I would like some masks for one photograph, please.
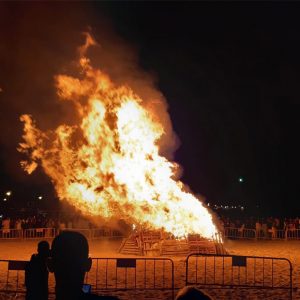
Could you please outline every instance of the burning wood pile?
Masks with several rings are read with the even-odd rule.
[[[208,240],[210,239],[201,238],[199,234],[190,235],[186,238],[177,239],[172,235],[167,233],[162,230],[158,231],[136,230],[129,237],[124,239],[119,249],[120,254],[132,255],[153,256],[176,256],[181,255],[185,256],[191,253],[220,254],[225,254],[226,252],[220,239]]]
[[[28,159],[21,162],[22,167],[30,174],[40,165],[50,178],[60,199],[68,202],[92,220],[99,216],[106,219],[115,218],[123,219],[130,224],[136,224],[155,230],[161,229],[170,234],[179,240],[190,234],[200,234],[203,238],[212,239],[218,232],[211,214],[202,202],[190,192],[176,176],[179,166],[160,154],[159,144],[166,133],[158,114],[159,100],[145,101],[135,94],[133,90],[127,86],[118,86],[102,71],[93,67],[86,53],[91,46],[96,47],[97,44],[88,33],[85,44],[79,49],[79,56],[76,65],[79,75],[55,75],[55,84],[60,100],[69,102],[74,112],[74,118],[77,123],[67,121],[54,128],[44,131],[39,129],[30,115],[22,115],[21,120],[24,124],[23,140],[18,150],[27,155]],[[164,249],[164,244],[171,243],[171,239],[143,233],[139,238],[137,244],[143,253],[152,250],[158,241],[160,249]],[[128,241],[134,241],[133,235]]]

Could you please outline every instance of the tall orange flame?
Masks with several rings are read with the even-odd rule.
[[[70,100],[74,103],[81,120],[80,125],[72,126],[64,124],[51,131],[43,132],[37,128],[30,115],[22,115],[20,119],[24,124],[24,142],[20,144],[19,151],[27,154],[30,160],[21,162],[22,166],[30,175],[40,163],[47,175],[51,178],[60,199],[64,199],[82,211],[85,215],[109,217],[117,216],[135,224],[139,224],[152,229],[163,229],[180,238],[190,233],[198,233],[207,238],[212,238],[217,232],[210,213],[195,196],[185,191],[183,183],[175,180],[174,175],[178,165],[169,161],[159,154],[158,142],[164,131],[162,126],[151,113],[142,106],[141,100],[130,88],[123,86],[117,87],[113,84],[108,76],[99,70],[92,67],[90,61],[85,54],[88,47],[96,43],[88,34],[86,42],[80,49],[79,65],[82,71],[82,78],[77,78],[65,75],[59,75],[55,78],[58,95],[63,100]]]

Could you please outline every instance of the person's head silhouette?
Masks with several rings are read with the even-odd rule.
[[[185,287],[179,291],[176,297],[176,300],[212,300],[212,298],[202,291],[196,288],[196,287],[188,286],[190,287]]]
[[[46,258],[47,257],[49,256],[50,252],[50,246],[48,242],[46,241],[42,241],[38,243],[38,247],[37,250],[39,255]]]
[[[74,300],[79,299],[82,294],[82,287],[84,280],[85,272],[89,271],[91,267],[92,261],[88,256],[89,250],[87,239],[81,234],[78,232],[64,231],[53,240],[51,250],[51,258],[48,262],[48,268],[50,272],[54,272],[56,284],[56,300]]]

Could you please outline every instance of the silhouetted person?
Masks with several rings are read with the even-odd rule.
[[[56,300],[75,300],[118,299],[118,298],[106,296],[99,296],[91,294],[85,294],[82,289],[85,275],[90,269],[93,261],[88,257],[89,249],[87,240],[83,235],[78,232],[70,231],[64,231],[57,236],[56,236],[52,243],[51,252],[51,259],[50,257],[47,264],[50,272],[54,272],[56,284],[55,290],[56,294]]]
[[[213,298],[212,298],[202,291],[194,287],[190,286],[191,287],[185,287],[179,291],[176,297],[176,300],[213,300]]]
[[[42,241],[38,243],[38,254],[32,254],[30,261],[27,265],[25,271],[26,298],[26,300],[48,300],[48,273],[47,266],[46,262],[49,256],[50,251],[49,249],[50,247],[48,241]]]

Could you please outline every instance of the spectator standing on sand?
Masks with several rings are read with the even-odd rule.
[[[57,236],[55,238],[52,243],[51,252],[52,257],[47,261],[48,268],[50,272],[54,272],[56,287],[55,285],[56,300],[94,300],[101,299],[103,300],[108,299],[112,300],[119,298],[107,296],[99,296],[91,294],[85,294],[82,289],[84,281],[85,273],[89,271],[93,261],[88,257],[89,249],[87,240],[83,235],[78,232],[72,231],[63,231]]]
[[[3,230],[9,230],[10,228],[10,219],[9,218],[5,218],[4,220],[3,218],[2,224]]]
[[[22,226],[20,225],[22,225],[22,221],[19,219],[17,219],[15,223],[15,228],[18,230],[22,230]]]
[[[8,238],[10,234],[10,218],[5,218],[2,222],[2,227],[3,237]]]
[[[257,220],[255,225],[256,233],[256,238],[259,238],[261,235],[261,224],[259,220]]]
[[[238,229],[238,235],[241,239],[244,235],[245,226],[243,223]]]
[[[271,232],[272,234],[272,239],[276,239],[277,235],[277,224],[275,220],[274,220],[272,224]]]
[[[262,222],[262,227],[261,227],[264,239],[266,239],[268,236],[268,229],[267,222],[264,218]]]
[[[60,222],[59,225],[59,230],[62,231],[66,229],[65,223],[64,222]]]
[[[27,265],[25,271],[26,298],[26,300],[48,300],[48,272],[46,262],[49,256],[50,252],[49,248],[49,243],[46,241],[42,241],[38,243],[38,254],[33,254],[30,261]]]

